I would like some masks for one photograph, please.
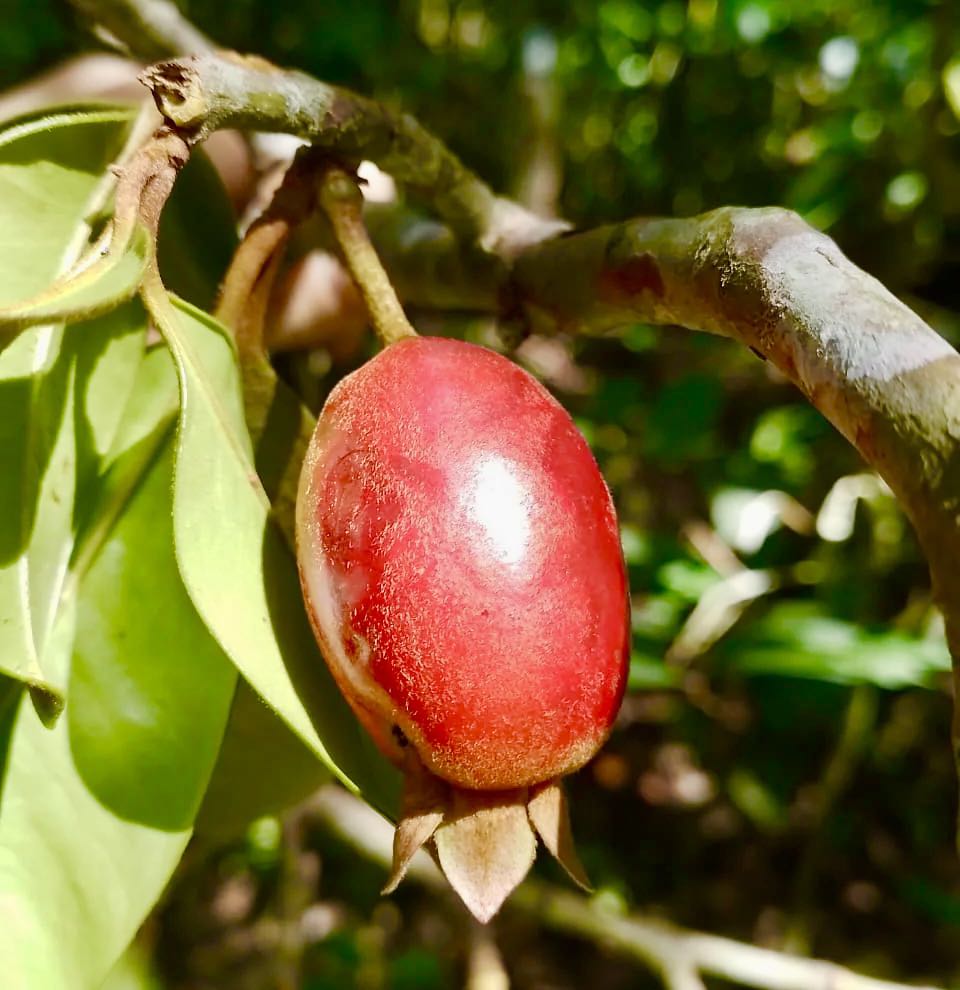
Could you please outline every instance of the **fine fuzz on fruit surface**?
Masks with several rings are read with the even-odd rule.
[[[297,506],[298,559],[307,607],[322,651],[343,692],[382,750],[412,778],[425,777],[444,786],[411,784],[407,794],[432,794],[430,801],[408,800],[407,817],[416,822],[414,848],[427,839],[440,821],[465,823],[459,832],[437,832],[437,850],[451,861],[480,834],[471,816],[474,804],[483,822],[504,804],[518,807],[532,842],[526,809],[537,788],[581,767],[604,742],[618,709],[625,684],[628,628],[626,578],[613,504],[590,450],[565,410],[526,372],[496,353],[459,341],[411,337],[394,344],[334,388],[322,413],[304,463]],[[495,812],[519,836],[513,815],[501,809]],[[525,872],[523,851],[507,872]],[[470,798],[470,792],[509,792],[500,797]]]

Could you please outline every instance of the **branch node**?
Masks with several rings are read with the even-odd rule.
[[[208,104],[191,63],[197,62],[195,56],[175,61],[161,62],[147,68],[138,77],[138,81],[150,90],[158,110],[170,126],[180,129],[201,131],[208,113]]]
[[[394,289],[370,239],[362,217],[363,198],[354,175],[335,163],[327,162],[318,173],[318,198],[331,223],[338,244],[348,268],[364,299],[375,331],[386,346],[408,337],[416,336],[416,332],[408,321]]]

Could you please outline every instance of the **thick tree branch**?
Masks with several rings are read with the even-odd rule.
[[[512,895],[505,908],[529,913],[544,926],[598,943],[641,962],[657,972],[670,990],[693,990],[703,985],[699,974],[709,975],[761,990],[907,990],[905,985],[863,976],[831,962],[798,957],[683,928],[657,919],[617,914],[603,909],[596,900],[547,884],[528,880]],[[392,853],[392,829],[374,810],[339,787],[322,787],[306,812],[361,854],[387,867]],[[406,876],[438,890],[446,889],[445,881],[430,859],[421,853],[412,862]]]
[[[936,594],[946,618],[948,640],[955,662],[960,659],[960,354],[876,280],[853,265],[832,241],[787,210],[723,208],[692,219],[633,221],[551,241],[530,249],[517,259],[513,277],[514,294],[533,325],[541,331],[603,329],[634,321],[677,324],[730,337],[759,352],[785,374],[886,480],[911,518],[931,567]]]

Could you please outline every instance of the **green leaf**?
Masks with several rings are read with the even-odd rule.
[[[117,420],[110,448],[101,459],[101,472],[81,506],[81,532],[71,562],[65,598],[68,603],[77,583],[84,579],[118,521],[129,508],[131,500],[165,444],[169,445],[178,407],[176,375],[170,353],[164,347],[156,347],[147,352],[126,388],[129,393],[127,402],[120,403],[124,390],[116,391],[117,405],[111,412]]]
[[[52,987],[82,990],[99,984],[164,888],[185,847],[218,752],[236,681],[236,672],[202,623],[184,590],[174,558],[171,508],[172,440],[169,431],[141,484],[127,487],[128,500],[88,567],[76,597],[76,637],[70,681],[70,705],[54,729],[47,731],[24,705],[16,719],[0,801],[0,947],[5,989]],[[144,443],[156,450],[157,434],[154,429],[112,462],[111,474],[127,476],[126,459],[142,464]],[[55,641],[65,655],[73,638],[69,610],[62,610]]]
[[[64,686],[44,659],[47,639],[54,624],[87,500],[119,422],[119,415],[143,353],[145,322],[142,310],[132,304],[93,323],[73,325],[67,332],[47,327],[24,334],[0,356],[0,459],[6,483],[0,489],[0,650],[0,669],[58,699]],[[47,368],[41,350],[56,345],[56,357]]]
[[[23,334],[0,355],[0,524],[0,670],[38,689],[41,714],[52,715],[58,710],[63,681],[45,655],[67,575],[77,527],[77,496],[97,471],[97,447],[106,443],[112,426],[101,401],[88,392],[88,377],[94,374],[128,382],[141,352],[143,326],[130,328],[125,319],[71,327],[42,326]],[[90,234],[86,216],[103,198],[103,174],[126,136],[132,113],[129,109],[54,114],[16,123],[0,130],[0,303],[39,293],[78,257]]]
[[[174,527],[179,568],[192,599],[208,627],[257,693],[346,785],[387,811],[396,808],[398,775],[373,748],[334,683],[317,648],[305,614],[294,562],[269,516],[269,505],[252,464],[249,438],[245,428],[236,358],[226,332],[205,314],[166,294],[157,281],[147,284],[148,304],[176,359],[182,392],[175,475]]]
[[[196,822],[196,832],[229,838],[237,837],[256,818],[277,814],[304,799],[330,778],[330,771],[262,700],[242,678],[238,684],[220,752]]]
[[[45,359],[39,352],[53,343],[59,350],[60,333],[46,328],[40,333],[22,337],[0,357],[0,471],[5,479],[0,489],[0,671],[57,696],[64,685],[41,662],[53,623],[72,547],[72,514],[75,489],[75,450],[72,426],[73,386],[73,361],[61,355],[45,373],[35,367]]]
[[[138,300],[118,308],[86,327],[71,329],[68,336],[87,345],[91,336],[102,335],[102,345],[83,348],[79,356],[78,378],[81,383],[77,416],[85,455],[97,463],[98,474],[106,466],[115,447],[125,451],[131,444],[131,417],[134,424],[145,420],[154,424],[160,407],[174,411],[178,400],[175,387],[175,376],[169,354],[163,357],[163,368],[153,372],[143,366],[156,364],[157,349],[153,351],[154,359],[144,352],[147,322],[146,314]],[[166,386],[160,382],[159,378],[165,378]]]
[[[110,311],[135,295],[152,254],[152,236],[142,225],[135,225],[128,243],[118,245],[79,270],[70,272],[30,299],[0,307],[0,346],[7,344],[25,327],[43,323],[86,320]]]
[[[848,622],[826,616],[813,604],[784,602],[770,609],[766,615],[744,628],[740,634],[730,634],[716,650],[725,665],[749,675],[765,674],[809,678],[841,684],[871,684],[888,689],[933,685],[938,677],[950,671],[951,661],[943,638],[916,638],[900,632],[881,632],[868,631]]]
[[[89,237],[88,214],[99,204],[104,173],[121,148],[135,113],[130,107],[56,113],[13,123],[0,130],[0,307],[38,294],[77,260]]]
[[[217,755],[234,688],[235,670],[207,631],[185,593],[174,558],[171,510],[172,443],[167,442],[82,581],[70,686],[70,742],[77,768],[92,793],[119,816],[172,832],[191,826]]]

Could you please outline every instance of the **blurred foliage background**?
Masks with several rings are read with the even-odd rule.
[[[519,355],[565,401],[596,452],[620,509],[633,593],[634,648],[630,692],[609,747],[570,783],[580,850],[601,895],[614,905],[652,910],[680,923],[775,947],[799,949],[893,978],[960,984],[960,873],[954,845],[956,790],[949,738],[949,663],[923,560],[897,504],[839,436],[764,363],[720,340],[637,324],[617,339],[528,340]],[[216,40],[382,98],[415,114],[495,186],[584,227],[640,214],[688,215],[723,204],[786,205],[832,235],[853,259],[903,297],[956,344],[960,336],[960,12],[954,3],[923,0],[655,0],[319,2],[189,1],[186,12]],[[294,850],[307,877],[312,926],[303,926],[303,988],[436,988],[463,985],[470,930],[449,904],[408,885],[387,902],[377,896],[384,873],[318,827],[299,828]],[[267,987],[275,946],[254,936],[289,906],[290,824],[264,818],[233,844],[195,848],[146,933],[160,988]],[[655,979],[598,947],[547,933],[507,908],[496,930],[506,968],[516,988],[641,987]],[[0,85],[10,86],[93,44],[69,8],[49,0],[9,0],[0,39]],[[486,322],[429,318],[428,329],[491,340]],[[334,362],[323,388],[345,371]]]

